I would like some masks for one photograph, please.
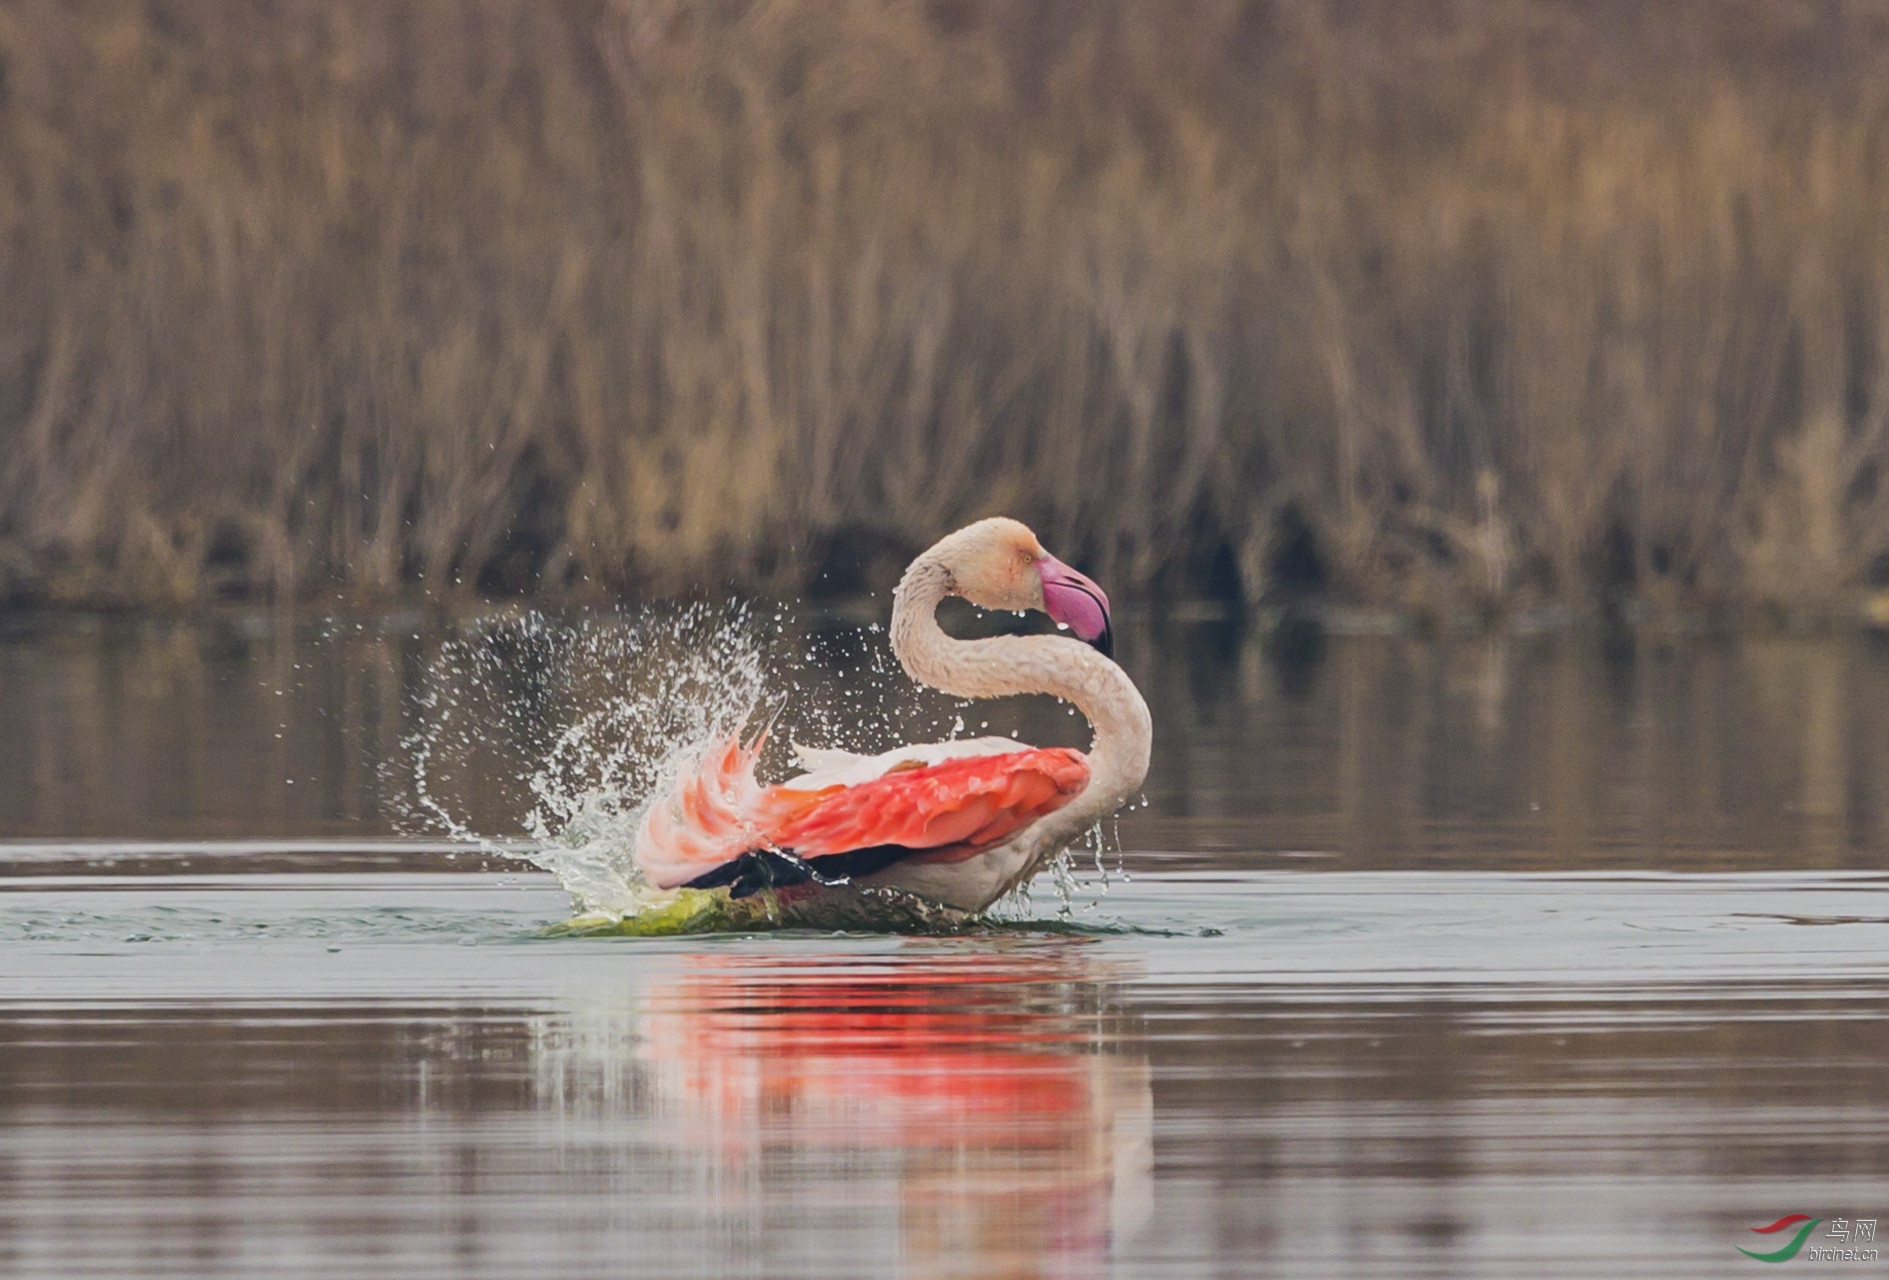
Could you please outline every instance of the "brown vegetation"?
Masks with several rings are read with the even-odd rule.
[[[1889,4],[1440,0],[1436,3],[775,0],[771,2],[97,3],[15,0],[0,19],[0,595],[183,602],[216,595],[736,586],[794,592],[861,537],[910,548],[970,515],[1009,510],[1128,590],[1218,588],[1256,597],[1296,574],[1360,598],[1449,611],[1539,601],[1835,608],[1873,581],[1889,532]]]

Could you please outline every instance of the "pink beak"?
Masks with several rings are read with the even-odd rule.
[[[1067,626],[1076,637],[1093,645],[1106,655],[1112,653],[1112,632],[1107,596],[1094,581],[1047,553],[1035,562],[1042,582],[1045,610],[1052,620]]]

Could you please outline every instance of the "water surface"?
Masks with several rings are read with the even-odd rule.
[[[1749,1231],[1792,1211],[1857,1223],[1889,1209],[1889,875],[1882,810],[1889,658],[1867,639],[1603,644],[1555,636],[1466,641],[1344,636],[1292,643],[1226,626],[1130,626],[1122,649],[1160,725],[1147,800],[1067,907],[1046,886],[1002,925],[951,938],[772,935],[654,940],[543,937],[570,900],[544,872],[404,830],[395,799],[440,636],[413,621],[292,626],[235,616],[208,628],[66,620],[15,628],[0,643],[0,1273],[26,1275],[1153,1275],[1720,1276],[1758,1269],[1735,1250],[1778,1241]],[[489,788],[467,763],[461,800],[492,831],[517,814],[508,742],[492,741]],[[1040,741],[1082,739],[1060,710],[1023,701],[988,714]],[[840,634],[804,681],[844,684],[873,637]]]

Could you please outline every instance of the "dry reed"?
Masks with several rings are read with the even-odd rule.
[[[0,596],[179,604],[220,595],[681,588],[701,581],[794,592],[858,547],[913,548],[965,517],[1006,509],[1128,591],[1223,589],[1251,599],[1308,575],[1350,597],[1446,611],[1632,599],[1657,607],[1839,608],[1881,574],[1889,547],[1889,4],[1582,4],[1519,0],[1128,3],[868,0],[313,3],[14,1],[0,19]]]

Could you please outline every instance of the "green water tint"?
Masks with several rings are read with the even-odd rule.
[[[727,890],[680,889],[660,902],[621,917],[592,912],[546,927],[542,937],[668,937],[800,930],[807,931],[930,936],[1017,933],[1086,936],[1198,936],[1219,934],[1218,929],[1173,931],[1132,926],[1112,921],[1083,921],[1072,919],[1011,919],[962,912],[899,893],[831,885],[811,894],[769,890],[741,899],[731,898]]]
[[[662,901],[619,918],[596,912],[548,927],[546,936],[587,936],[669,937],[685,935],[793,930],[934,934],[960,932],[986,923],[984,918],[900,894],[865,890],[849,886],[829,886],[810,892],[765,890],[744,898],[734,899],[724,887],[712,890],[680,889]]]

